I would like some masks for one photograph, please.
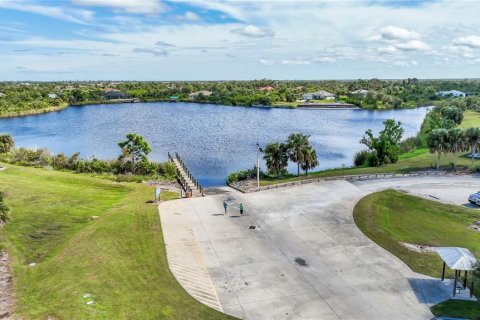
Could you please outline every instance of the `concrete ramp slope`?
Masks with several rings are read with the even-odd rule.
[[[192,231],[190,223],[187,216],[182,213],[186,211],[181,200],[176,200],[163,203],[159,205],[160,216],[169,267],[176,279],[189,294],[202,303],[212,308],[222,312],[223,311],[217,297],[216,291],[213,285],[205,262],[202,255],[198,244]]]

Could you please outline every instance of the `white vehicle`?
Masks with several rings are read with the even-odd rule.
[[[472,204],[479,206],[480,206],[480,191],[477,191],[479,192],[470,195],[468,199],[468,201]]]

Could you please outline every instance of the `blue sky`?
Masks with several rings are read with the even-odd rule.
[[[189,80],[272,79],[331,79],[384,78],[449,78],[480,77],[480,1],[390,1],[386,0],[324,1],[192,0],[0,0],[0,80]]]

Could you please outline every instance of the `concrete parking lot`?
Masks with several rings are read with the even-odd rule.
[[[177,215],[187,216],[191,228],[200,248],[224,312],[241,318],[252,319],[429,319],[433,317],[422,293],[417,276],[403,262],[368,239],[355,225],[352,214],[355,204],[368,193],[387,188],[394,188],[434,200],[464,205],[468,195],[480,189],[480,178],[466,176],[462,177],[424,177],[358,181],[354,183],[338,180],[248,194],[231,191],[224,194],[178,201],[182,206],[169,205],[162,212],[162,218]],[[241,201],[245,207],[245,216],[239,216],[238,205]],[[229,215],[223,215],[223,200],[229,204]]]

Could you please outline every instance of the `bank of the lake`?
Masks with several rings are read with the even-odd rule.
[[[68,107],[70,105],[67,103],[62,103],[58,106],[52,106],[47,108],[35,109],[22,110],[16,111],[12,111],[0,113],[0,118],[9,118],[26,116],[46,113],[59,111],[64,109]]]

